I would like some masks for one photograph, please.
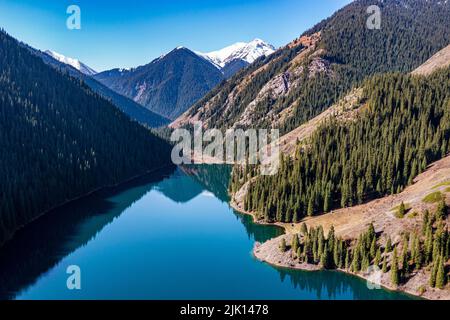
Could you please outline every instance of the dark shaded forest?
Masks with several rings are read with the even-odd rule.
[[[132,121],[108,101],[92,91],[81,81],[56,71],[3,31],[0,31],[0,143],[1,147],[0,168],[0,244],[12,236],[15,231],[44,212],[67,201],[81,196],[104,186],[114,185],[130,178],[167,165],[170,161],[170,146],[137,123]]]

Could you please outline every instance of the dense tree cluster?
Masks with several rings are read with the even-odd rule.
[[[423,226],[422,231],[416,231],[412,233],[404,232],[399,243],[392,245],[390,238],[386,239],[384,247],[380,245],[380,237],[376,233],[372,223],[368,228],[356,241],[346,241],[336,236],[333,225],[325,238],[322,226],[308,229],[303,223],[300,233],[293,235],[290,247],[283,238],[280,244],[280,252],[288,252],[301,263],[317,264],[326,269],[340,269],[355,273],[368,271],[370,266],[377,266],[384,274],[389,272],[392,285],[397,286],[405,282],[413,272],[426,267],[430,272],[429,286],[443,289],[449,280],[449,275],[445,265],[450,256],[450,233],[439,210],[447,210],[445,203],[440,205],[439,209],[431,216],[427,210],[423,215]]]
[[[109,102],[93,92],[81,81],[63,74],[46,65],[42,60],[5,33],[0,30],[0,144],[1,148],[0,165],[0,244],[11,236],[16,230],[42,213],[71,199],[78,197],[101,187],[115,184],[153,169],[167,165],[170,160],[170,146],[137,123],[132,121]]]
[[[214,89],[190,109],[191,116],[202,110],[198,115],[201,121],[207,119],[209,127],[222,128],[232,128],[251,102],[255,101],[262,88],[275,77],[283,73],[289,74],[289,83],[297,82],[298,86],[291,86],[287,94],[283,94],[276,98],[266,96],[251,107],[250,122],[247,126],[253,128],[278,126],[284,134],[292,130],[328,108],[353,87],[358,86],[368,77],[384,72],[409,72],[419,66],[435,53],[450,43],[450,3],[417,0],[408,1],[403,5],[399,5],[399,0],[376,1],[370,0],[359,0],[353,2],[303,35],[311,35],[320,31],[321,38],[314,56],[305,55],[299,63],[296,58],[305,48],[301,45],[282,48],[269,57],[261,59]],[[365,26],[369,16],[367,8],[375,4],[381,8],[381,29],[370,29]],[[312,77],[309,67],[312,60],[319,57],[323,58],[328,65],[328,72],[316,72]],[[294,107],[293,113],[280,123],[274,121],[281,112],[290,106]],[[293,69],[303,65],[303,72],[294,75]]]
[[[349,244],[342,239],[335,236],[334,228],[332,226],[326,238],[322,226],[308,230],[305,224],[303,225],[301,234],[292,236],[292,242],[290,247],[292,255],[297,258],[303,263],[318,264],[327,269],[340,268],[344,269],[349,248]]]
[[[446,46],[450,43],[450,4],[439,1],[408,0],[399,6],[399,0],[376,1],[370,0],[357,0],[340,10],[304,34],[308,35],[321,31],[321,39],[319,47],[325,50],[324,58],[332,63],[334,76],[321,75],[304,82],[300,88],[291,93],[291,97],[287,98],[290,102],[298,101],[296,109],[293,115],[285,124],[284,131],[290,131],[321,112],[327,108],[353,86],[357,85],[367,77],[380,73],[397,71],[402,72],[411,71],[423,63],[433,54]],[[381,9],[381,29],[370,29],[365,26],[368,19],[367,8],[375,4]]]
[[[258,212],[261,218],[270,221],[297,222],[305,216],[327,212],[335,208],[352,206],[374,198],[399,192],[406,186],[431,163],[445,156],[450,151],[450,68],[436,72],[431,77],[420,77],[398,74],[392,74],[377,76],[366,82],[362,103],[364,108],[356,120],[344,122],[332,119],[317,129],[306,146],[300,146],[294,159],[283,156],[278,174],[273,176],[262,176],[252,180],[244,204],[246,210]],[[231,190],[235,190],[243,181],[243,169],[234,169]]]

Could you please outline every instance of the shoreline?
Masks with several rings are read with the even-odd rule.
[[[290,249],[282,254],[279,249],[279,242],[284,238],[289,244],[291,235],[285,223],[270,223],[258,220],[255,213],[247,211],[240,207],[234,196],[231,194],[229,206],[241,214],[251,215],[255,224],[280,227],[284,229],[285,234],[262,243],[256,242],[252,252],[253,256],[260,261],[268,264],[274,267],[284,268],[294,270],[298,270],[306,272],[329,271],[333,271],[340,272],[368,281],[370,275],[365,275],[361,273],[356,273],[343,269],[333,269],[327,270],[318,265],[295,262],[291,257]],[[381,275],[380,287],[391,292],[403,293],[417,298],[429,300],[450,300],[450,294],[449,290],[440,290],[428,287],[428,281],[418,287],[414,288],[415,282],[411,284],[408,282],[397,287],[390,286],[390,273],[388,272]],[[423,270],[421,270],[415,274],[417,275],[421,274],[422,278],[426,276]],[[422,285],[427,289],[421,294],[418,291]]]
[[[140,178],[156,172],[168,168],[172,165],[164,166],[149,170],[141,174],[136,175],[118,183],[99,187],[95,189],[83,194],[65,201],[54,206],[40,213],[25,224],[21,225],[14,231],[11,234],[4,242],[0,243],[0,250],[5,244],[14,239],[14,236],[28,225],[32,223],[42,217],[54,211],[72,203],[86,198],[96,193],[109,189],[116,188],[124,184],[132,182]]]

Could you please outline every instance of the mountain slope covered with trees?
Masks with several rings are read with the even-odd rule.
[[[0,160],[0,244],[11,237],[17,229],[54,207],[102,187],[116,184],[149,171],[170,164],[170,146],[136,122],[132,121],[108,101],[90,90],[81,80],[67,76],[46,65],[42,60],[4,32],[0,30],[0,140],[2,153]]]
[[[429,164],[447,155],[450,150],[450,69],[447,68],[436,72],[429,77],[400,74],[396,73],[376,76],[366,82],[362,99],[365,108],[355,121],[339,121],[331,119],[317,129],[306,146],[299,146],[295,159],[283,157],[281,167],[277,175],[260,177],[251,182],[245,201],[245,210],[256,211],[267,221],[297,222],[306,215],[312,215],[329,211],[334,208],[352,206],[370,199],[398,192],[411,183],[415,177],[426,169]],[[231,187],[235,191],[249,179],[248,170],[236,168]]]
[[[43,59],[44,62],[57,69],[83,81],[95,92],[99,94],[106,99],[109,100],[118,108],[132,119],[144,125],[152,128],[164,126],[169,123],[168,119],[157,114],[151,111],[130,99],[110,89],[96,80],[92,76],[82,73],[70,65],[62,63],[46,53],[30,48],[31,51]]]
[[[433,54],[450,43],[450,3],[436,0],[429,1],[421,0],[404,1],[400,0],[374,1],[357,0],[337,12],[331,17],[323,21],[297,39],[268,58],[260,60],[211,92],[173,123],[173,127],[183,126],[198,120],[203,121],[206,127],[228,128],[235,127],[270,127],[279,128],[286,133],[317,115],[337,101],[353,87],[361,85],[364,79],[378,73],[398,71],[403,72],[411,71],[420,65]],[[381,8],[381,29],[367,29],[366,24],[369,16],[366,8],[375,4]]]
[[[130,98],[151,110],[170,119],[174,119],[202,97],[224,79],[222,72],[211,63],[188,49],[184,48],[177,48],[166,55],[159,58],[144,66],[129,70],[122,70],[116,69],[103,72],[95,75],[94,78],[115,91]]]

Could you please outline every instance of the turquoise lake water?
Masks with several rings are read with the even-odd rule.
[[[229,168],[224,166],[195,166],[187,168],[171,169],[148,176],[114,189],[103,191],[65,206],[44,216],[20,231],[7,245],[0,249],[0,299],[409,299],[409,296],[384,290],[369,290],[365,281],[349,275],[333,271],[307,272],[275,268],[255,259],[251,254],[255,241],[262,242],[282,234],[282,230],[276,227],[255,225],[249,216],[242,215],[229,208],[227,194]],[[69,265],[78,265],[81,271],[81,290],[68,290],[66,283],[68,276],[66,270]]]

